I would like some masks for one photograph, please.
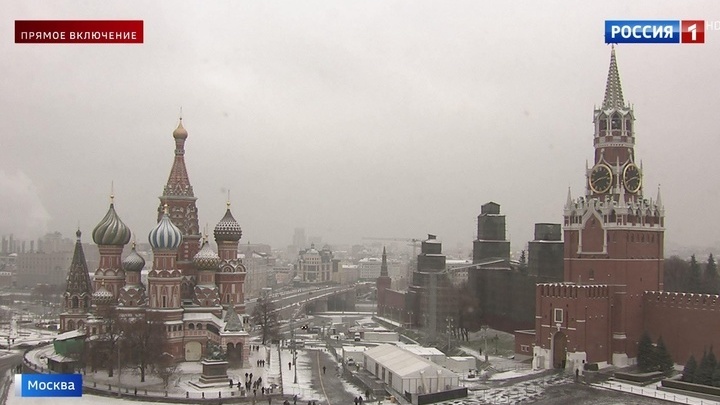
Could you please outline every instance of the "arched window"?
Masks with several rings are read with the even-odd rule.
[[[72,299],[72,308],[77,309],[79,306],[79,300],[77,296],[73,296]]]
[[[75,324],[73,320],[68,320],[67,325],[67,330],[74,330],[75,328]]]
[[[632,131],[632,120],[630,119],[626,119],[625,122],[625,131],[629,132],[630,134]]]
[[[86,296],[83,300],[84,308],[89,308],[90,304],[89,306],[89,297]]]
[[[612,115],[611,122],[611,129],[614,130],[619,130],[621,129],[622,121],[620,116],[617,112]]]
[[[164,296],[163,294],[162,299],[162,307],[165,308],[167,307],[167,296]]]
[[[599,120],[598,127],[598,131],[606,131],[607,129],[607,119],[605,115],[601,115]]]
[[[77,329],[83,329],[84,325],[84,322],[81,320],[79,320],[77,324]]]
[[[203,325],[201,324],[197,324],[197,328],[198,330],[202,330],[203,329]]]
[[[195,328],[194,323],[193,325],[192,323],[188,325],[188,327],[190,330],[194,330]]]

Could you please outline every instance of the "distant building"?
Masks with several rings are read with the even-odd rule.
[[[359,265],[343,264],[341,267],[340,284],[346,285],[356,283],[359,279]]]
[[[71,263],[73,252],[71,251],[48,253],[41,253],[37,252],[29,253],[20,253],[17,257],[17,286],[23,288],[27,287],[30,288],[34,287],[38,284],[46,284],[58,286],[64,286],[66,282],[67,270]]]
[[[297,275],[299,283],[307,283],[316,284],[333,282],[332,271],[339,272],[339,263],[337,260],[334,269],[333,262],[333,253],[326,244],[319,252],[312,243],[310,248],[300,252],[298,260]]]
[[[374,257],[362,258],[357,262],[359,271],[359,279],[365,281],[377,279],[381,274],[382,259]],[[387,261],[387,274],[390,278],[395,279],[399,278],[404,271],[401,267],[402,267],[400,262],[393,260]]]
[[[303,250],[307,248],[307,240],[304,228],[295,228],[293,236],[293,245],[296,251]]]

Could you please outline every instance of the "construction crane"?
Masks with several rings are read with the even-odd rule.
[[[408,242],[408,245],[413,246],[413,259],[416,259],[417,255],[417,249],[418,247],[424,239],[408,238],[377,237],[363,237],[362,240],[388,241]]]

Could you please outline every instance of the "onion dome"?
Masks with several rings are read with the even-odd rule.
[[[177,128],[173,131],[173,137],[176,139],[185,139],[188,137],[188,133],[186,129],[183,127],[182,122],[182,118],[180,118],[180,121]]]
[[[92,235],[94,242],[98,245],[124,245],[129,242],[131,235],[129,228],[121,221],[114,208],[114,205],[112,201],[113,197],[112,195],[110,206],[106,215],[95,228]]]
[[[133,242],[132,247],[131,253],[122,261],[122,266],[125,271],[134,272],[140,272],[143,268],[145,264],[144,258],[137,253],[136,250],[135,242]]]
[[[193,260],[194,265],[196,266],[198,270],[216,270],[220,263],[220,259],[217,253],[214,252],[210,246],[207,240],[205,240],[202,247],[194,257]]]
[[[114,299],[113,294],[105,288],[104,280],[102,284],[92,295],[92,300],[95,305],[108,305],[112,303]]]
[[[240,226],[234,218],[230,210],[230,204],[228,201],[227,206],[227,210],[224,216],[214,228],[214,233],[216,241],[230,241],[237,242],[242,236],[242,231]]]
[[[149,242],[153,249],[153,250],[160,249],[176,250],[180,245],[182,241],[182,233],[178,227],[174,225],[170,219],[166,204],[164,215],[153,230],[149,234]]]

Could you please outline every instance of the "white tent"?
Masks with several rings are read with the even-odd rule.
[[[408,393],[433,393],[459,387],[459,375],[415,354],[392,345],[386,344],[367,350],[364,354],[364,366],[372,374],[383,381],[400,394]]]

